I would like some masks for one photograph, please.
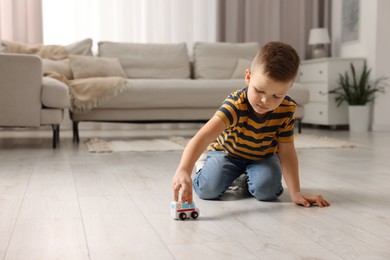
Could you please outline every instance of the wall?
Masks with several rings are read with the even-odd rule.
[[[388,82],[389,86],[385,95],[381,95],[377,100],[375,105],[374,116],[374,121],[373,130],[382,131],[390,131],[390,118],[387,111],[390,111],[390,68],[389,64],[390,58],[390,35],[389,31],[390,19],[389,13],[390,9],[390,1],[386,0],[379,0],[378,3],[376,39],[376,47],[374,50],[376,59],[374,65],[374,76],[379,77],[384,75],[389,78]]]
[[[367,60],[367,64],[372,70],[372,75],[374,79],[382,76],[386,76],[390,78],[390,71],[387,63],[390,61],[390,51],[388,47],[390,44],[390,36],[388,26],[390,23],[390,17],[388,14],[390,10],[390,1],[386,0],[360,0],[360,18],[359,39],[355,42],[341,43],[341,23],[342,1],[333,1],[332,12],[332,56],[337,57],[363,57]],[[387,114],[387,111],[390,111],[390,88],[388,88],[385,95],[379,95],[373,107],[373,119],[372,130],[377,131],[390,131],[390,118]]]

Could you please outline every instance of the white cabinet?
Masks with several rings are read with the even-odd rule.
[[[329,125],[327,126],[348,125],[348,113],[347,104],[343,103],[340,107],[337,107],[334,94],[328,94],[329,91],[338,87],[339,74],[344,74],[346,70],[350,71],[350,64],[352,61],[359,76],[364,64],[364,59],[360,58],[324,58],[318,59],[303,61],[302,60],[297,80],[301,84],[310,91],[309,103],[305,105],[305,115],[302,122],[308,124]]]

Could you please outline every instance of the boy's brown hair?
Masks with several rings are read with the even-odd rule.
[[[265,44],[257,54],[252,63],[251,70],[252,75],[256,70],[262,68],[264,73],[264,74],[273,79],[273,80],[285,82],[295,79],[298,72],[300,61],[299,55],[296,51],[291,45],[281,42],[274,42],[276,41]]]

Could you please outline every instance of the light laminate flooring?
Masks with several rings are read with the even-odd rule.
[[[293,205],[286,190],[279,200],[272,202],[261,202],[238,192],[228,192],[219,200],[213,201],[195,200],[201,212],[198,221],[175,221],[170,216],[169,204],[172,198],[170,183],[181,156],[181,152],[150,152],[98,154],[89,153],[82,142],[88,137],[117,138],[128,138],[179,135],[191,135],[197,130],[173,130],[156,128],[151,130],[113,130],[81,131],[81,144],[73,145],[70,131],[62,131],[60,149],[51,150],[51,132],[47,130],[14,130],[0,129],[0,259],[13,260],[89,259],[93,260],[110,259],[268,259],[390,259],[390,132],[358,133],[312,129],[303,129],[304,133],[324,135],[350,141],[360,145],[353,149],[303,149],[298,151],[302,190],[307,193],[321,193],[333,204],[327,208],[305,208]]]

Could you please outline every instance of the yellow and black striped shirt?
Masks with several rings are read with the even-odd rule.
[[[252,160],[259,160],[267,158],[273,155],[277,150],[278,142],[292,142],[294,139],[294,127],[295,111],[297,106],[296,102],[287,95],[279,106],[275,110],[268,112],[262,119],[256,115],[247,98],[247,93],[248,87],[244,88],[229,95],[215,114],[221,118],[226,123],[226,128],[222,134],[208,147],[208,151],[223,151],[232,156]]]

